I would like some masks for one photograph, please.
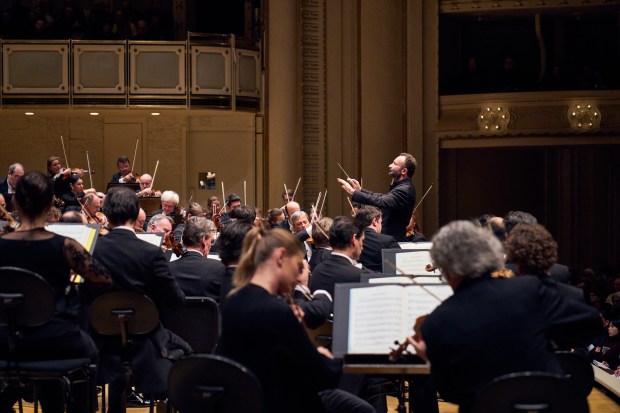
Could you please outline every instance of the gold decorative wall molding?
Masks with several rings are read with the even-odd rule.
[[[611,6],[620,4],[620,0],[522,0],[439,0],[440,13],[445,14],[473,13],[517,11],[528,10],[543,11],[564,8],[571,8],[578,7],[581,9],[588,7],[592,7]]]
[[[620,134],[620,97],[617,91],[554,91],[552,92],[532,92],[485,94],[441,96],[439,106],[440,113],[436,128],[436,134],[439,139],[455,139],[467,137],[485,137],[498,134],[505,136],[544,136],[561,135],[566,136],[587,133],[601,135]],[[506,115],[505,119],[501,118],[501,114]],[[499,106],[503,111],[496,111]],[[494,128],[496,122],[500,127]]]

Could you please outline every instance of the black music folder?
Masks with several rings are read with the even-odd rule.
[[[387,355],[394,346],[395,341],[400,341],[413,334],[412,328],[417,318],[432,312],[440,303],[430,292],[443,300],[452,295],[452,289],[447,285],[429,284],[425,285],[415,284],[377,284],[348,283],[335,285],[333,342],[332,351],[335,357],[342,358],[346,355]]]
[[[111,188],[116,187],[126,187],[136,192],[140,191],[140,184],[136,182],[137,183],[120,183],[116,182],[116,183],[109,182],[106,188],[106,192],[110,190]]]

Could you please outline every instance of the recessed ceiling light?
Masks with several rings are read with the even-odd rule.
[[[158,112],[152,112],[151,115],[154,116],[158,116],[161,114]]]
[[[90,115],[93,116],[97,116],[100,114],[97,112],[90,112]]]
[[[25,112],[25,115],[30,116],[34,115],[34,112]]]

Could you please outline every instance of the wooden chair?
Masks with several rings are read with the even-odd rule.
[[[253,373],[239,363],[221,356],[206,354],[197,354],[175,362],[170,374],[168,382],[169,396],[174,406],[182,413],[226,413],[231,412],[260,413],[262,409],[262,392],[259,384]]]
[[[90,358],[83,358],[33,361],[23,360],[18,357],[19,343],[19,331],[25,327],[36,327],[44,325],[53,317],[55,310],[55,297],[51,286],[39,275],[30,271],[14,267],[0,267],[0,325],[7,328],[8,335],[7,339],[8,357],[0,362],[0,377],[10,386],[14,386],[21,389],[31,383],[42,381],[59,381],[65,393],[65,401],[70,399],[74,385],[80,383],[88,383],[88,405],[91,412],[96,412],[96,390],[95,386],[96,366],[92,364]],[[23,413],[23,405],[20,397],[19,402],[19,411]],[[38,406],[35,397],[35,413]]]

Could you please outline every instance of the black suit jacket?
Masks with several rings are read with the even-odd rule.
[[[169,264],[171,273],[177,281],[180,287],[186,296],[204,296],[213,298],[219,303],[221,285],[225,270],[225,266],[216,260],[206,258],[199,253],[194,251],[188,250],[178,259]]]
[[[550,274],[553,279],[558,282],[564,284],[570,284],[571,275],[569,269],[566,265],[558,264],[553,264],[550,269]],[[508,261],[506,264],[506,268],[512,270],[515,274],[519,274],[519,269],[517,265]]]
[[[331,316],[333,309],[333,303],[326,294],[316,294],[311,298],[306,296],[300,291],[296,289],[294,292],[294,298],[297,305],[303,310],[305,323],[308,328],[313,329],[317,328],[324,324]]]
[[[382,233],[393,236],[398,242],[406,242],[406,228],[410,221],[415,204],[416,198],[416,192],[411,179],[404,179],[393,184],[387,194],[374,193],[367,190],[355,191],[352,196],[353,202],[357,202],[362,204],[376,206],[382,210],[383,222]]]
[[[171,309],[180,308],[185,300],[185,296],[170,271],[161,249],[137,238],[133,232],[125,229],[114,229],[109,234],[98,239],[97,245],[93,257],[107,268],[112,277],[112,291],[128,291],[146,295],[153,300],[161,313]],[[167,387],[167,379],[172,363],[164,357],[171,349],[182,348],[187,352],[190,350],[188,345],[167,330],[160,324],[158,328],[144,338],[134,338],[133,354],[131,361],[133,369],[133,379],[137,388],[146,393],[164,391]],[[119,341],[118,337],[101,337],[95,334],[94,338],[98,345],[102,361],[99,376],[103,381],[115,379],[123,372],[121,359],[115,349]],[[90,288],[87,280],[81,290],[88,302],[103,292]]]
[[[121,173],[119,172],[117,172],[112,175],[112,177],[110,183],[119,183],[119,182],[122,177]]]
[[[383,266],[382,249],[400,249],[400,245],[393,236],[380,233],[378,233],[373,229],[368,227],[364,229],[365,236],[363,243],[363,250],[358,262],[362,263],[364,267],[372,271],[378,272],[382,272]]]
[[[9,194],[8,193],[8,184],[7,177],[6,177],[0,180],[0,194],[5,195]]]
[[[317,248],[313,253],[309,263],[312,272],[320,263],[321,263],[327,259],[331,256],[331,250],[326,248]]]
[[[337,283],[345,283],[360,282],[360,277],[363,270],[351,264],[346,258],[331,253],[330,257],[317,266],[313,271],[309,281],[309,287],[313,292],[320,289],[329,292],[334,298],[334,285]]]
[[[237,267],[235,266],[226,266],[223,274],[219,300],[220,309],[222,310],[225,304],[228,295],[233,288],[232,279]]]
[[[475,394],[493,378],[513,372],[532,371],[562,372],[561,368],[549,346],[549,339],[562,345],[584,345],[603,327],[597,311],[591,307],[566,298],[555,289],[546,287],[537,277],[523,276],[506,279],[493,279],[489,275],[473,280],[467,280],[459,286],[453,296],[447,299],[428,316],[421,328],[427,347],[427,354],[431,364],[431,371],[440,394],[445,400],[461,405],[461,412],[470,410]]]
[[[137,238],[133,232],[123,229],[114,229],[107,235],[98,239],[97,246],[93,255],[95,259],[105,266],[112,275],[113,285],[113,290],[128,291],[144,294],[151,298],[160,309],[167,307],[177,308],[182,306],[185,296],[170,271],[162,250]]]

